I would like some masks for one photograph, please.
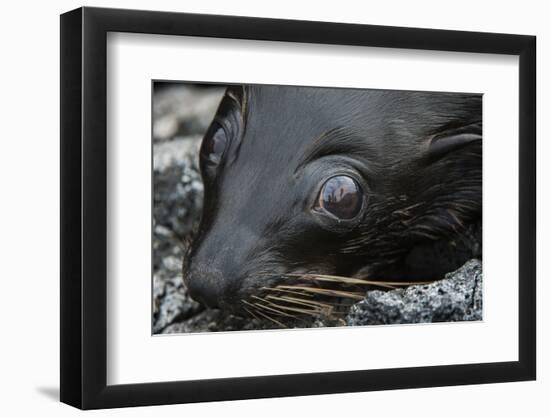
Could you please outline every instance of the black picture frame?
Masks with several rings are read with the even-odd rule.
[[[303,21],[96,8],[84,7],[61,15],[61,307],[61,402],[85,409],[290,396],[532,380],[536,378],[536,126],[536,38],[532,36]],[[517,55],[519,59],[519,332],[519,361],[405,368],[248,377],[107,386],[106,299],[107,180],[106,41],[108,32],[122,32],[328,44]]]

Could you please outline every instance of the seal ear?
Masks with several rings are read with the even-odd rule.
[[[481,144],[482,137],[481,132],[471,131],[465,131],[461,129],[457,131],[444,132],[433,137],[430,141],[428,152],[429,159],[433,162],[451,153],[461,149],[470,144],[477,142]]]

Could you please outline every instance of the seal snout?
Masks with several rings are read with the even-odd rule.
[[[225,294],[223,275],[219,269],[209,267],[205,265],[199,265],[195,266],[195,261],[188,268],[186,276],[186,286],[191,297],[195,300],[212,308],[219,307],[220,299]]]
[[[242,267],[245,263],[240,255],[226,245],[213,244],[210,239],[206,239],[195,247],[191,252],[184,273],[185,280],[189,294],[195,300],[213,308],[218,308],[233,304],[237,298],[241,284],[243,272]]]

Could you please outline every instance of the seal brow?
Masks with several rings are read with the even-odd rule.
[[[337,127],[326,131],[321,134],[310,143],[304,151],[294,171],[295,174],[306,165],[314,160],[327,156],[340,155],[353,156],[353,155],[365,157],[374,153],[374,149],[368,143],[365,138],[356,131],[345,127]]]

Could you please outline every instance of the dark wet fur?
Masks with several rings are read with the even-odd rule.
[[[201,165],[205,187],[205,201],[201,224],[184,264],[184,277],[193,297],[210,305],[261,315],[247,304],[270,288],[286,284],[295,285],[304,284],[294,275],[291,280],[287,274],[327,274],[348,277],[357,276],[372,280],[409,281],[438,279],[472,257],[481,257],[481,202],[482,182],[481,95],[267,86],[230,87],[206,136],[222,126],[232,141],[217,169]],[[367,196],[366,208],[356,223],[343,225],[317,218],[310,211],[322,183],[328,176],[350,172],[361,180]]]

